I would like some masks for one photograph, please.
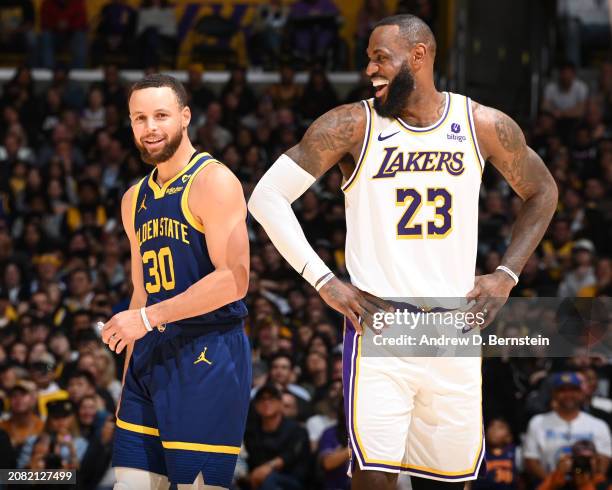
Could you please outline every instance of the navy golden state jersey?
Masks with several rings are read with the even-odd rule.
[[[139,244],[143,265],[144,286],[148,295],[147,306],[163,301],[183,292],[193,284],[212,272],[214,268],[207,249],[204,228],[191,213],[188,206],[188,196],[190,188],[197,174],[210,163],[218,162],[207,153],[195,153],[186,167],[178,174],[160,187],[155,180],[156,168],[138,183],[135,191],[136,197],[133,201],[133,217],[136,236]],[[220,325],[234,323],[248,314],[244,301],[238,300],[209,313],[185,319],[174,323],[184,326]]]

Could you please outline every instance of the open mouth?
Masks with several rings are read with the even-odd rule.
[[[389,84],[389,81],[384,79],[374,79],[373,78],[372,83],[376,90],[375,93],[375,97],[380,97],[386,93],[388,84]]]
[[[161,138],[151,138],[143,141],[146,147],[151,148],[155,148],[162,145],[164,139],[163,137]]]

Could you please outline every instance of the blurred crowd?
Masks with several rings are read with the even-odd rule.
[[[209,9],[196,3],[183,10],[167,0],[96,0],[99,10],[82,0],[4,0],[0,4],[0,52],[23,56],[30,66],[53,68],[59,63],[69,64],[73,68],[98,67],[110,62],[131,68],[160,67],[175,68],[180,59],[196,59],[205,64],[224,65],[231,61],[269,69],[277,68],[279,60],[289,58],[305,67],[315,62],[338,69],[361,68],[365,62],[363,54],[371,28],[379,20],[389,14],[385,0],[367,0],[359,11],[356,21],[354,38],[350,42],[339,34],[344,20],[335,0],[301,0],[290,2],[279,0],[264,2],[247,7],[241,4],[233,14],[221,16],[218,8]],[[409,1],[426,16],[431,15],[433,2],[429,0]],[[350,45],[354,43],[356,57],[350,56]]]
[[[0,137],[0,464],[15,468],[78,468],[81,488],[110,487],[113,481],[109,467],[122,364],[102,343],[94,324],[128,307],[131,292],[129,246],[121,225],[120,200],[124,191],[151,169],[141,162],[133,144],[127,115],[126,88],[116,65],[107,64],[102,82],[85,86],[72,81],[66,68],[56,68],[49,84],[35,83],[29,68],[19,68],[12,79],[2,86]],[[251,260],[247,329],[252,343],[254,372],[252,408],[236,474],[236,484],[242,488],[348,489],[345,470],[349,455],[342,403],[342,321],[282,258],[257,224],[250,220]],[[483,360],[483,393],[489,474],[473,486],[478,489],[540,488],[607,489],[612,407],[610,359],[578,348],[566,358],[504,356]],[[612,62],[601,63],[597,84],[580,80],[573,65],[563,64],[543,91],[539,118],[523,125],[528,142],[548,165],[560,189],[559,209],[538,251],[530,258],[512,295],[523,297],[605,298],[612,290]],[[247,198],[263,173],[281,153],[296,143],[312,120],[338,103],[371,97],[371,85],[367,79],[355,86],[346,100],[338,95],[322,69],[313,69],[305,86],[295,82],[293,66],[283,64],[279,83],[256,90],[246,82],[245,69],[233,68],[230,80],[218,91],[203,84],[201,67],[191,66],[186,84],[193,116],[189,130],[193,144],[220,159],[240,178]],[[344,260],[345,222],[340,172],[332,169],[297,202],[296,212],[310,243],[340,278],[348,278]],[[521,202],[497,172],[487,164],[481,191],[477,274],[491,273],[501,262]],[[274,471],[271,460],[282,458],[282,471]],[[520,319],[503,327],[521,329]]]

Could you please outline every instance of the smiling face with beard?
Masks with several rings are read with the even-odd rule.
[[[375,97],[373,106],[379,116],[387,118],[399,117],[409,97],[415,89],[415,80],[406,61],[401,66],[400,70],[396,76],[381,90],[382,94],[378,96],[378,90]],[[378,78],[374,75],[373,79]]]
[[[152,87],[133,91],[129,102],[134,142],[140,153],[142,160],[151,165],[156,165],[170,160],[175,154],[183,141],[184,133],[190,114],[187,107],[181,107],[171,88],[167,87]]]
[[[156,134],[143,137],[140,141],[134,136],[134,141],[140,153],[141,159],[146,163],[152,165],[167,161],[175,154],[182,141],[183,137],[182,128],[179,126],[173,135]],[[147,142],[152,142],[155,147],[151,149],[148,148]],[[156,147],[158,143],[161,147]]]

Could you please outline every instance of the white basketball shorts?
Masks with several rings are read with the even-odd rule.
[[[476,479],[484,456],[484,435],[482,417],[481,384],[481,359],[477,357],[368,357],[362,355],[362,337],[357,335],[350,321],[345,320],[343,362],[343,384],[346,416],[350,447],[352,452],[350,474],[353,464],[357,463],[361,469],[398,473],[403,472],[420,477],[445,481],[464,481]]]

